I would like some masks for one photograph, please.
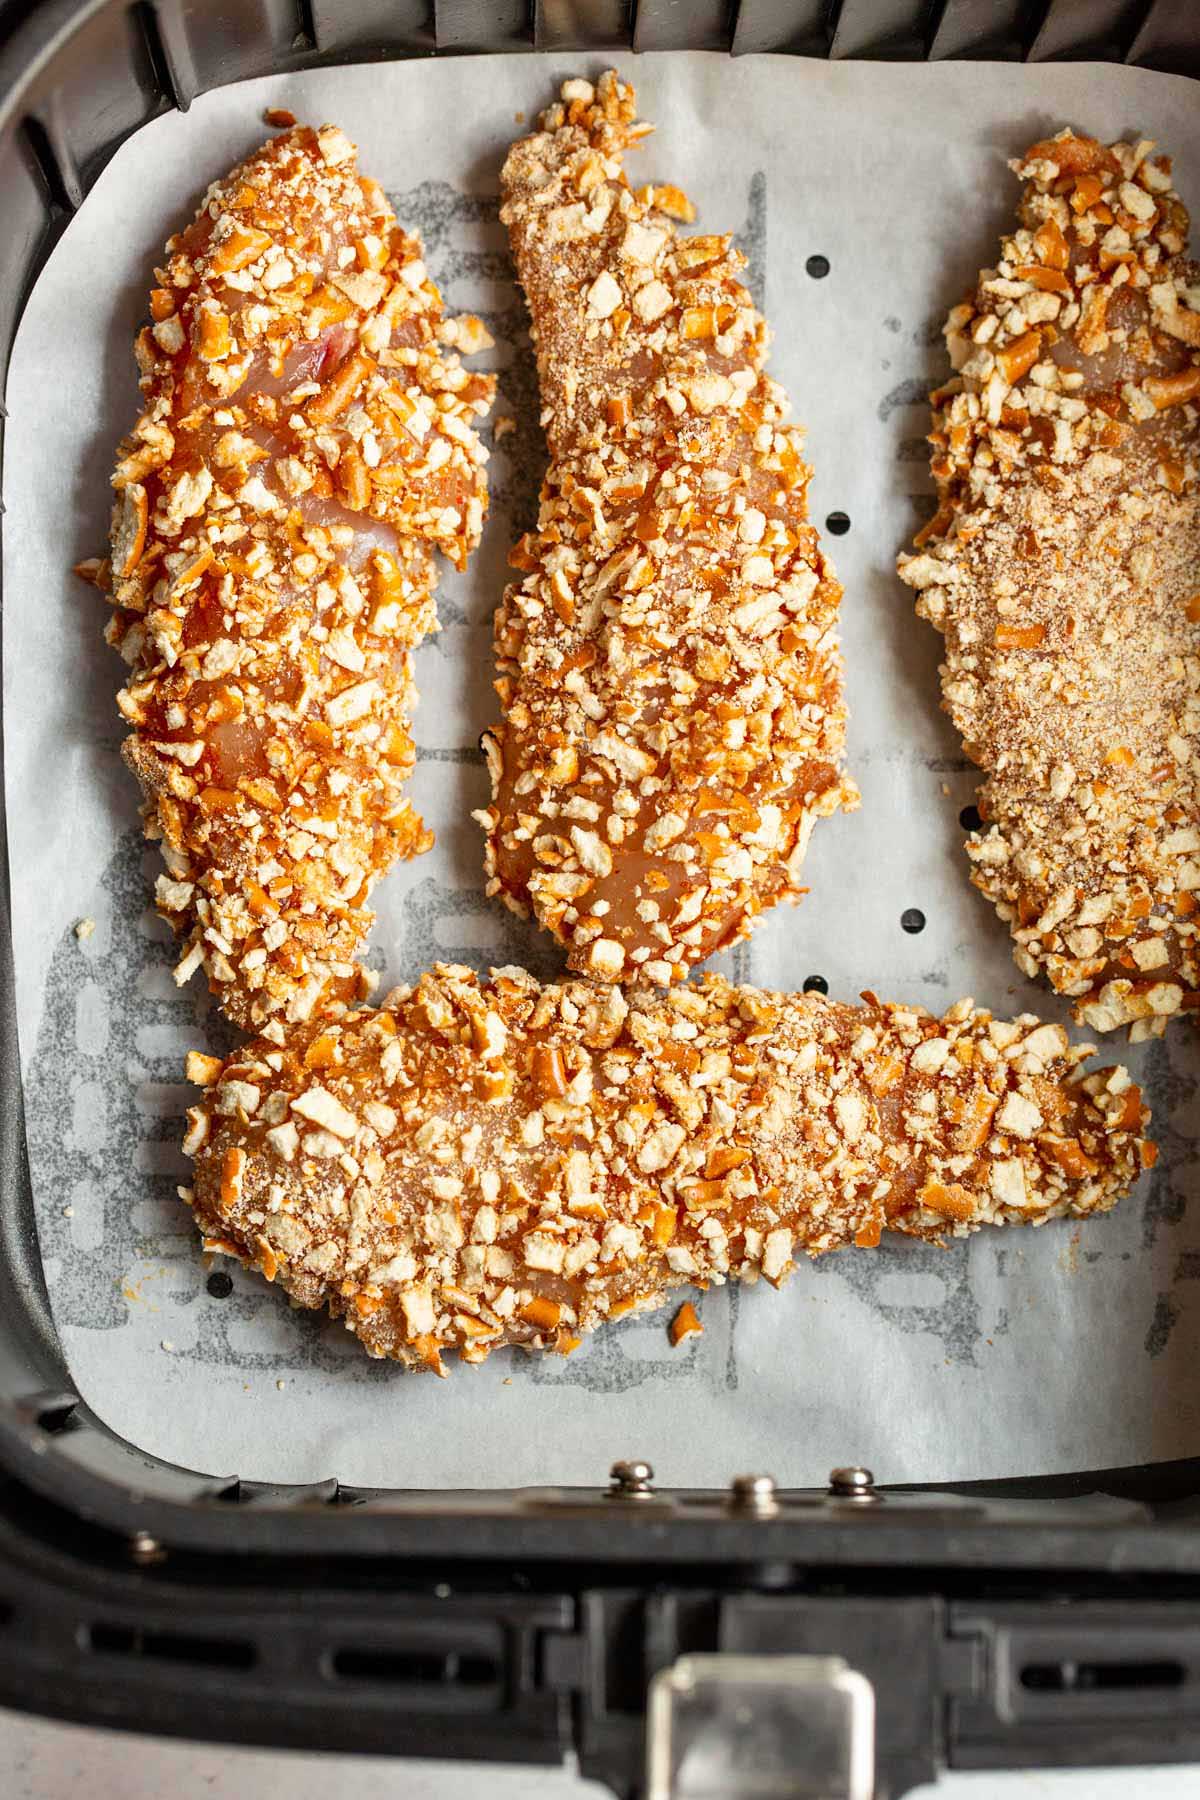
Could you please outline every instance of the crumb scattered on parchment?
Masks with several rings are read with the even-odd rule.
[[[670,1323],[669,1334],[672,1345],[677,1346],[688,1336],[702,1333],[704,1328],[692,1304],[689,1300],[681,1306]]]
[[[175,1347],[172,1340],[164,1339],[160,1341],[160,1348],[165,1352],[172,1353]]]
[[[96,921],[90,917],[85,917],[78,920],[74,927],[74,934],[78,940],[84,941],[92,936],[96,928]]]
[[[286,1383],[284,1379],[281,1378],[276,1380],[276,1386],[278,1390],[282,1391],[286,1388]]]
[[[1079,1248],[1081,1233],[1077,1227],[1070,1235],[1059,1254],[1058,1261],[1060,1267],[1065,1274],[1072,1275],[1078,1273],[1079,1265]]]
[[[128,1302],[144,1304],[149,1311],[156,1312],[160,1310],[158,1304],[143,1292],[143,1286],[148,1282],[162,1279],[168,1272],[164,1265],[142,1271],[135,1281],[131,1275],[115,1283],[119,1291]]]
[[[265,110],[264,115],[264,122],[269,126],[275,128],[288,128],[296,124],[296,117],[290,110],[272,107]]]
[[[74,1209],[72,1205],[67,1205],[62,1208],[62,1216],[69,1219],[74,1217]]]

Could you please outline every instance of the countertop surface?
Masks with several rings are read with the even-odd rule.
[[[602,1800],[608,1791],[566,1769],[503,1768],[490,1765],[298,1754],[149,1738],[61,1724],[0,1710],[0,1793],[4,1800],[336,1800],[352,1792],[355,1800]],[[1174,1768],[958,1775],[913,1792],[909,1800],[1195,1800],[1200,1791],[1200,1766]]]

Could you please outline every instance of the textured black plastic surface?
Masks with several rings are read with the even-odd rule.
[[[581,1493],[440,1495],[273,1487],[168,1467],[114,1436],[75,1399],[51,1323],[30,1199],[15,1024],[6,836],[0,828],[0,1281],[0,1699],[76,1717],[196,1736],[217,1728],[230,1739],[555,1761],[575,1742],[587,1770],[633,1792],[647,1676],[685,1649],[822,1647],[870,1662],[880,1695],[883,1796],[950,1760],[975,1765],[1200,1759],[1200,1462],[899,1495],[867,1508],[796,1494],[765,1522],[734,1515],[716,1493],[621,1506]],[[119,142],[151,118],[223,83],[273,70],[348,59],[479,51],[697,47],[838,57],[1099,57],[1200,76],[1200,7],[1192,0],[727,0],[217,0],[53,0],[31,7],[0,0],[0,370],[5,370],[21,306],[50,248]],[[839,1610],[828,1598],[833,1586],[855,1598]]]

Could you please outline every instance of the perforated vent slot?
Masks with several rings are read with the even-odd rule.
[[[1064,1659],[1059,1661],[1030,1663],[1021,1667],[1020,1676],[1021,1687],[1038,1692],[1082,1692],[1103,1690],[1170,1689],[1181,1687],[1186,1679],[1186,1669],[1176,1660],[1102,1662]]]
[[[93,1651],[104,1655],[133,1657],[206,1667],[243,1670],[252,1667],[256,1660],[256,1647],[244,1641],[210,1638],[189,1634],[146,1631],[122,1624],[95,1623],[85,1628],[85,1644]]]
[[[383,1648],[345,1647],[334,1651],[330,1659],[331,1672],[340,1680],[406,1686],[447,1686],[479,1689],[499,1684],[501,1672],[498,1662],[489,1655],[454,1651]]]
[[[27,149],[44,186],[46,195],[52,208],[64,212],[72,212],[79,203],[79,196],[72,194],[70,180],[42,122],[33,116],[27,116],[22,123],[22,131]]]
[[[66,1396],[42,1406],[38,1409],[36,1416],[38,1427],[46,1433],[53,1435],[64,1430],[71,1421],[78,1403],[74,1396]]]

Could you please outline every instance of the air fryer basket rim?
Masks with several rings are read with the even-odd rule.
[[[265,70],[375,57],[492,49],[606,49],[694,47],[896,57],[1093,55],[1200,76],[1200,17],[1178,0],[1136,3],[998,0],[984,24],[964,0],[834,0],[755,0],[678,9],[665,0],[537,0],[537,5],[361,0],[356,7],[335,7],[326,0],[248,0],[231,41],[207,43],[203,10],[189,12],[182,0],[48,0],[0,35],[0,205],[12,250],[0,277],[0,351],[5,369],[23,304],[49,251],[104,163],[132,130],[209,89]],[[139,1530],[181,1546],[289,1551],[408,1556],[446,1550],[447,1495],[347,1494],[336,1485],[270,1488],[169,1466],[117,1436],[74,1395],[51,1317],[34,1220],[19,1076],[0,1090],[0,1471],[57,1505],[130,1538]],[[1170,1495],[1169,1515],[1200,1487],[1200,1458],[1132,1470],[1087,1472],[1057,1481],[966,1484],[980,1499],[959,1527],[986,1561],[1023,1566],[1110,1567],[1117,1537],[1135,1568],[1200,1569],[1200,1533],[1160,1516],[1155,1497]],[[516,1556],[644,1554],[648,1537],[662,1539],[661,1521],[645,1511],[622,1517],[617,1532],[612,1510],[566,1523],[561,1511],[496,1491],[471,1501],[473,1541]],[[848,1528],[831,1520],[771,1521],[771,1532],[825,1561],[940,1561],[933,1511],[907,1507],[898,1539],[878,1512]],[[733,1561],[762,1551],[764,1525],[739,1521],[716,1508],[677,1518],[655,1552],[685,1563],[718,1542]],[[6,832],[0,831],[0,1053],[8,1070],[19,1070]],[[1074,1495],[1116,1491],[1150,1503],[1134,1525],[1127,1510],[1084,1532],[1054,1519]],[[1005,1517],[1012,1497],[1039,1501],[1047,1537],[1034,1548],[1026,1503],[1017,1529]],[[94,142],[95,117],[72,103],[100,88],[112,104],[92,109],[122,123]],[[250,1508],[216,1504],[236,1497],[255,1501]]]

